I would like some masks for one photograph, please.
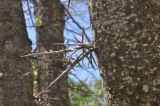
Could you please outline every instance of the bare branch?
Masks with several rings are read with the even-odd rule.
[[[30,9],[29,2],[29,0],[26,0],[28,8],[30,18],[31,18],[32,25],[34,26],[34,22],[32,17],[32,13]]]
[[[81,42],[83,43],[52,43],[55,45],[63,45],[74,46],[78,45],[76,46],[81,46],[83,48],[89,48],[87,49],[92,48],[94,48],[94,46],[90,44],[85,43]]]
[[[50,88],[56,81],[60,79],[63,75],[69,71],[78,63],[84,58],[91,52],[94,50],[92,49],[90,49],[90,50],[86,52],[82,55],[79,56],[79,58],[78,56],[76,60],[71,63],[65,71],[63,71],[63,73],[57,77],[54,81],[52,81],[48,87],[46,89]]]
[[[78,35],[82,35],[80,33],[73,30],[65,27],[65,30]]]
[[[65,10],[72,20],[78,27],[79,28],[82,30],[88,42],[90,43],[90,40],[88,36],[85,31],[84,31],[82,26],[75,20],[67,8],[65,8]],[[64,7],[65,7],[65,6],[64,5]]]
[[[41,91],[37,97],[38,97],[44,92],[47,90],[55,83],[65,74],[69,71],[78,63],[83,59],[90,53],[94,50],[92,49],[90,49],[90,50],[86,52],[83,54],[79,55],[76,59],[77,60],[75,60],[70,64],[66,70],[62,72],[59,76],[48,85],[45,90]]]
[[[27,57],[38,56],[45,55],[54,54],[65,53],[77,50],[76,48],[72,49],[68,49],[56,51],[52,51],[52,50],[38,53],[33,53],[21,56],[19,57]]]

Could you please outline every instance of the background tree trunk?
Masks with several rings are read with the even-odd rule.
[[[52,50],[55,51],[64,49],[63,48],[63,46],[54,45],[53,43],[62,43],[64,42],[63,33],[65,23],[64,20],[64,8],[60,1],[58,0],[35,0],[35,7],[36,7],[35,11],[36,21],[41,20],[42,22],[42,24],[38,26],[37,26],[36,31],[37,29],[37,52],[40,52]],[[38,80],[39,92],[43,91],[50,83],[64,71],[64,64],[62,61],[64,58],[64,54],[59,54],[57,55],[51,55],[39,57],[39,66],[40,68],[38,70]],[[48,91],[47,91],[41,96],[45,103],[43,103],[43,106],[69,106],[70,102],[69,101],[68,90],[68,86],[67,75],[64,75],[62,78],[51,87],[50,87]],[[38,25],[40,23],[35,23]]]
[[[32,95],[33,91],[32,77],[31,72],[30,73],[31,69],[30,59],[21,58],[20,55],[26,54],[30,52],[31,50],[31,43],[27,36],[27,32],[26,31],[24,17],[22,7],[21,0],[15,0],[17,1],[11,0],[1,0],[0,3],[0,10],[1,8],[0,17],[0,49],[0,75],[1,73],[0,80],[0,106],[33,106],[33,102],[34,102]]]
[[[160,35],[160,0],[90,0],[90,10],[91,20],[95,34],[95,38],[96,52],[102,72],[102,77],[104,82],[104,86],[106,93],[108,104],[108,106],[160,106]]]

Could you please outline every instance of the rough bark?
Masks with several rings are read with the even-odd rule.
[[[0,67],[0,75],[1,73],[0,80],[0,106],[33,106],[33,102],[34,102],[32,95],[33,91],[32,77],[30,72],[31,68],[30,59],[21,58],[20,55],[26,54],[30,52],[31,50],[31,43],[27,36],[27,31],[26,31],[24,18],[23,11],[21,3],[21,0],[15,0],[17,1],[11,0],[0,0],[0,10],[1,8],[0,17]]]
[[[160,35],[160,0],[90,0],[90,8],[91,22],[94,30],[95,38],[96,52],[99,62],[100,67],[102,71],[102,77],[104,82],[104,86],[106,93],[107,98],[108,106],[160,106]]]
[[[65,25],[64,18],[64,8],[60,1],[58,0],[35,0],[35,5],[36,9],[35,10],[35,14],[36,18],[41,20],[43,25],[37,26],[36,31],[37,29],[37,52],[40,52],[54,50],[52,51],[62,50],[63,48],[63,46],[54,45],[53,43],[62,43],[64,42],[63,37],[64,23]],[[64,54],[60,54],[56,55],[52,55],[44,56],[38,58],[39,60],[38,80],[39,92],[43,91],[50,83],[64,71],[64,65],[62,61],[64,58]],[[47,90],[49,91],[47,91],[41,95],[42,101],[46,101],[41,105],[46,106],[68,106],[70,105],[68,93],[68,87],[67,74],[66,74],[58,81]]]

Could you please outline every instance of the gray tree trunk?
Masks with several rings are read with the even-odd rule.
[[[64,42],[63,33],[65,23],[64,20],[64,8],[60,1],[58,0],[35,0],[35,8],[36,6],[35,13],[36,19],[40,19],[42,21],[42,25],[38,26],[37,26],[36,31],[37,29],[37,52],[40,52],[54,50],[52,51],[62,50],[63,48],[63,46],[54,45],[53,43],[62,43]],[[39,92],[44,91],[49,84],[65,70],[63,65],[65,64],[61,61],[64,59],[64,54],[59,54],[57,55],[53,55],[43,56],[39,57],[39,63],[38,76],[38,80]],[[46,106],[68,106],[70,105],[68,93],[68,87],[67,74],[66,74],[58,81],[47,90],[49,91],[47,91],[41,95],[42,101],[46,101],[41,105]],[[38,25],[39,23],[36,24]]]
[[[31,50],[31,43],[27,36],[27,31],[26,31],[24,18],[21,0],[15,0],[17,1],[11,0],[0,0],[0,28],[0,106],[33,106],[33,102],[34,102],[32,94],[33,94],[33,86],[31,72],[30,74],[31,68],[30,59],[21,58],[20,55],[26,54],[30,52]]]
[[[160,106],[160,0],[90,0],[90,12],[92,25],[94,30],[95,38],[96,52],[99,62],[100,67],[102,71],[102,77],[104,82],[104,86],[106,93],[107,98],[108,106]]]

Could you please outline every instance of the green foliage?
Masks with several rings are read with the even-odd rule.
[[[43,23],[41,18],[36,17],[35,20],[36,26],[42,26]]]
[[[80,82],[73,82],[71,83],[69,93],[70,91],[70,95],[72,106],[105,106],[104,103],[104,99],[102,85],[100,80],[96,80],[94,83],[89,85],[83,82],[84,83]]]
[[[34,93],[33,91],[34,95],[38,92],[37,91],[38,85],[37,84],[38,70],[37,66],[38,68],[36,61],[32,60],[31,64],[32,62],[31,66],[32,64],[32,73],[34,80],[34,86],[33,84],[34,87],[33,89]]]
[[[35,61],[32,61],[32,65],[33,73],[34,78],[36,78],[38,73],[36,72],[38,72],[37,65]]]

